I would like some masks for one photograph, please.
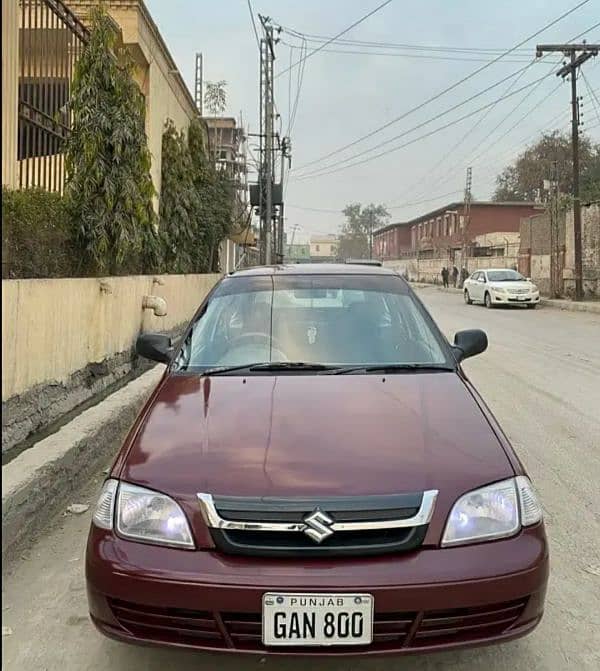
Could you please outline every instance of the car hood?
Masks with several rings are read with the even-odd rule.
[[[117,476],[190,501],[198,492],[243,496],[320,496],[386,494],[440,489],[451,501],[464,491],[514,474],[508,457],[464,381],[454,372],[378,375],[341,375],[220,376],[168,375],[155,396]]]
[[[507,281],[503,282],[493,282],[489,283],[489,286],[494,289],[502,288],[511,291],[518,289],[525,289],[530,290],[533,288],[533,284],[531,282],[523,281]]]

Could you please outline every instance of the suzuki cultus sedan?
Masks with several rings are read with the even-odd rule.
[[[525,470],[500,427],[461,368],[461,360],[485,351],[487,338],[480,330],[460,331],[450,345],[405,281],[387,268],[345,265],[266,267],[236,272],[219,282],[201,306],[176,347],[166,335],[140,335],[138,353],[167,365],[162,379],[137,418],[103,486],[89,534],[86,564],[89,606],[93,622],[103,634],[125,641],[236,652],[315,654],[361,654],[421,652],[506,641],[532,632],[542,617],[548,572],[548,552],[540,505]]]

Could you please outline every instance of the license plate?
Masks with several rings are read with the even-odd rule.
[[[526,297],[524,296],[519,296],[518,295],[517,300],[521,301],[525,301],[526,299]]]
[[[267,593],[263,595],[262,638],[264,644],[274,646],[323,646],[346,645],[364,645],[372,643],[373,596],[368,594]]]

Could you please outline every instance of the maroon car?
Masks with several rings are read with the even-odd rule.
[[[412,653],[500,642],[530,633],[542,618],[548,573],[548,551],[540,505],[523,467],[499,426],[460,366],[461,360],[484,351],[488,341],[481,330],[460,331],[451,346],[403,278],[387,269],[355,265],[295,265],[252,269],[233,273],[217,283],[176,345],[165,335],[141,335],[136,346],[141,355],[168,364],[164,376],[142,410],[104,483],[89,535],[86,564],[89,605],[92,620],[103,634],[125,641],[237,652],[323,654]]]

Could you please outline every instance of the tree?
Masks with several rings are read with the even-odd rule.
[[[221,241],[231,232],[232,224],[234,196],[233,187],[225,174],[217,170],[214,164],[208,157],[204,141],[204,134],[199,121],[191,121],[188,134],[188,141],[192,164],[192,180],[198,197],[196,215],[201,232],[201,237],[206,253],[207,271],[219,272],[219,257],[218,252]]]
[[[224,79],[217,82],[206,82],[206,91],[204,97],[204,103],[209,112],[214,116],[222,115],[226,108],[227,96],[226,89],[227,83]]]
[[[92,13],[92,27],[90,40],[75,68],[70,102],[73,121],[72,128],[65,150],[67,181],[65,191],[67,209],[76,231],[77,240],[97,271],[112,273],[150,268],[156,263],[158,248],[153,201],[155,193],[150,174],[151,159],[145,132],[145,102],[142,94],[132,77],[132,63],[126,52],[120,50],[115,55],[116,35],[111,20],[102,8],[95,8]]]
[[[180,273],[193,272],[195,251],[198,246],[202,246],[198,229],[197,212],[197,196],[192,173],[192,162],[187,142],[183,133],[177,131],[172,120],[167,119],[162,137],[161,190],[159,218],[160,222],[160,234],[164,256],[163,260],[166,272]]]
[[[342,258],[370,258],[370,236],[373,231],[384,225],[391,215],[384,206],[371,204],[365,207],[358,203],[346,205],[343,211],[346,221],[342,227],[339,240],[338,255]]]
[[[493,198],[497,201],[533,201],[540,198],[544,180],[553,179],[555,162],[558,175],[559,190],[563,193],[570,194],[573,188],[572,175],[572,146],[570,133],[553,132],[544,134],[536,143],[528,147],[517,158],[514,163],[506,167],[496,178],[497,187]],[[581,135],[580,142],[581,200],[594,200],[594,192],[597,199],[600,189],[600,181],[598,177],[600,170],[600,145],[593,145],[587,136]]]

